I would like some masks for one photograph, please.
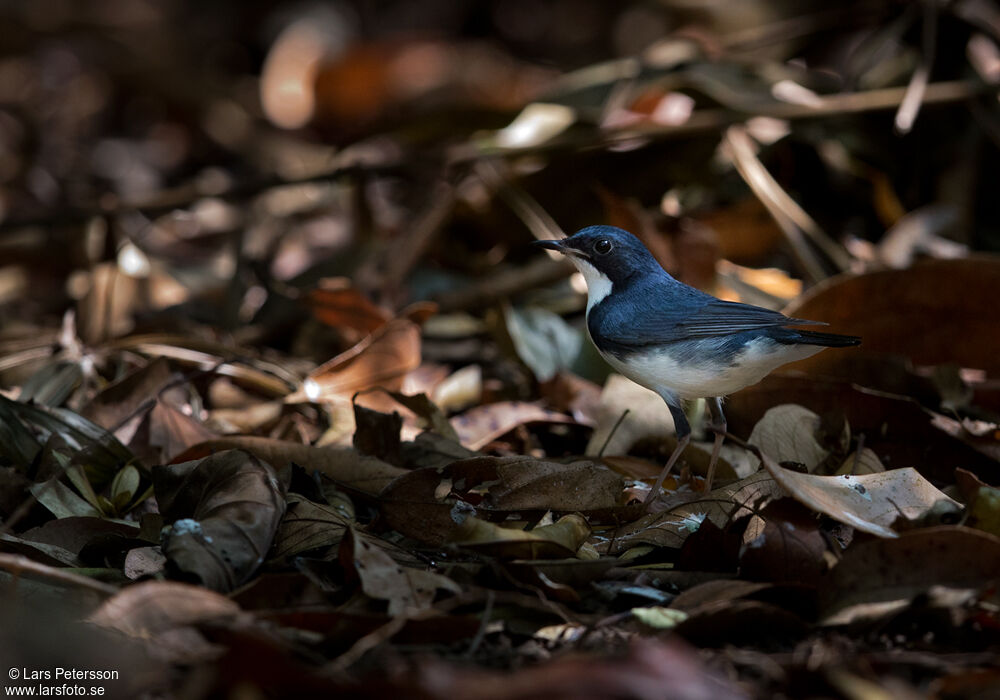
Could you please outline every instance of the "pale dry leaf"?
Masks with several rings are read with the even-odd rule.
[[[835,475],[853,474],[857,475],[878,473],[886,471],[885,467],[875,452],[869,448],[863,448],[860,453],[856,451],[847,456],[844,460],[841,466],[835,473]]]
[[[420,330],[417,324],[407,318],[396,318],[386,323],[352,347],[310,372],[300,388],[285,399],[289,403],[336,401],[376,386],[392,390],[398,390],[406,373],[420,366]]]
[[[631,446],[641,439],[664,439],[674,434],[673,421],[668,408],[660,396],[620,375],[611,374],[601,393],[597,413],[597,424],[584,454],[593,455],[604,449],[605,454],[613,455],[626,454]],[[619,424],[619,420],[627,409],[629,414]]]
[[[343,565],[352,566],[360,579],[362,590],[370,597],[388,601],[388,615],[394,616],[403,614],[410,610],[426,609],[431,605],[438,589],[461,593],[461,587],[446,576],[429,571],[400,565],[387,553],[371,541],[361,537],[352,529],[344,540],[347,546],[341,553]]]
[[[317,447],[294,442],[255,436],[234,436],[215,439],[195,446],[176,459],[193,459],[222,450],[240,449],[250,453],[270,464],[281,474],[286,473],[294,462],[310,473],[319,472],[336,483],[373,495],[377,494],[396,477],[410,472],[375,458],[363,455],[352,447],[334,446]]]
[[[462,445],[473,450],[477,450],[517,427],[531,422],[574,423],[573,419],[563,414],[545,409],[533,403],[517,401],[506,401],[478,406],[450,419],[451,424],[457,434]]]
[[[794,462],[803,465],[811,472],[829,456],[829,452],[816,440],[816,434],[822,420],[817,414],[802,406],[791,404],[783,404],[769,409],[754,427],[748,441],[777,462]]]
[[[742,480],[714,490],[706,494],[698,494],[688,501],[662,512],[649,514],[618,529],[608,543],[608,553],[619,554],[636,546],[647,545],[675,548],[680,548],[688,537],[699,529],[706,519],[722,529],[731,521],[749,514],[762,507],[766,501],[786,495],[784,491],[767,472],[759,472]],[[762,531],[762,524],[755,515],[748,527],[747,533],[754,537]]]
[[[564,516],[552,524],[538,527],[530,531],[505,527],[468,515],[457,515],[458,527],[453,533],[453,542],[476,551],[506,559],[546,559],[570,557],[583,545],[590,533],[590,527],[583,517],[575,513]]]
[[[1000,567],[1000,538],[971,528],[951,525],[928,528],[903,533],[896,539],[873,539],[852,545],[831,573],[826,585],[819,592],[824,625],[840,625],[877,617],[897,611],[935,586],[955,590],[980,589],[994,584]]]
[[[789,494],[808,507],[855,528],[881,537],[894,538],[898,534],[889,527],[901,516],[911,520],[917,519],[940,501],[951,503],[957,508],[958,504],[932,485],[913,468],[898,469],[864,475],[820,476],[800,473],[780,467],[769,455],[764,454],[764,467]]]
[[[184,583],[164,581],[151,581],[128,586],[107,600],[88,618],[89,622],[106,628],[115,629],[128,636],[147,638],[171,629],[203,623],[232,619],[240,614],[240,606],[225,596],[202,587]]]

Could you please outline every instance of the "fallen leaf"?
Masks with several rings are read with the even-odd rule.
[[[451,535],[453,543],[495,557],[514,559],[548,559],[572,556],[586,540],[591,531],[586,521],[578,514],[567,515],[550,525],[538,527],[530,531],[505,527],[485,521],[456,509],[453,516],[458,525]]]
[[[341,544],[340,557],[343,566],[355,572],[365,594],[372,598],[388,601],[388,614],[394,617],[411,611],[429,608],[439,590],[461,593],[461,587],[449,578],[437,573],[400,565],[373,543],[362,538],[351,528]]]
[[[804,465],[811,474],[830,454],[817,440],[817,435],[821,422],[820,416],[801,406],[793,404],[783,404],[769,409],[755,426],[747,441],[779,463],[792,462]]]
[[[875,452],[869,448],[863,448],[860,452],[856,451],[846,457],[841,466],[833,475],[839,475],[852,474],[857,475],[878,473],[886,471],[885,467]]]
[[[272,467],[246,452],[231,450],[216,454],[202,460],[158,467],[153,473],[156,496],[165,521],[172,524],[163,542],[163,552],[168,560],[168,569],[178,574],[193,578],[212,590],[229,591],[249,579],[263,562],[285,509],[284,492]]]
[[[101,390],[80,412],[83,417],[108,430],[116,430],[126,421],[150,410],[157,395],[174,377],[167,360],[161,357],[150,361],[145,365]]]
[[[764,466],[771,475],[789,494],[808,507],[859,530],[882,537],[896,537],[897,533],[889,527],[901,515],[912,520],[917,519],[941,500],[959,505],[923,478],[914,468],[895,469],[879,473],[862,475],[822,476],[803,474],[778,466],[768,455],[764,454]]]
[[[866,388],[855,383],[816,375],[807,376],[779,371],[767,377],[761,382],[729,397],[725,408],[730,432],[738,435],[747,434],[766,411],[776,405],[790,403],[801,405],[822,416],[837,412],[845,416],[854,435],[865,435],[865,446],[873,450],[885,466],[920,465],[920,472],[935,483],[948,483],[953,480],[956,463],[986,479],[997,470],[995,461],[939,427],[934,415],[913,399]],[[884,374],[886,367],[883,359],[879,365]]]
[[[178,663],[203,663],[222,651],[209,643],[195,628],[200,625],[234,623],[242,614],[238,605],[224,596],[199,586],[167,581],[148,581],[129,586],[107,600],[87,618],[88,622],[107,629],[113,629],[145,646],[154,657]]]
[[[342,278],[320,280],[320,286],[306,294],[306,301],[316,318],[325,324],[335,328],[347,327],[368,334],[374,332],[392,318],[388,312],[374,304],[346,279]]]
[[[287,509],[276,534],[271,554],[273,558],[287,558],[309,551],[339,545],[353,521],[333,507],[327,505],[315,503],[295,494],[290,494],[287,499]]]
[[[524,698],[628,698],[632,700],[651,700],[670,697],[676,700],[735,700],[749,697],[746,691],[708,669],[693,648],[674,638],[664,640],[644,639],[632,642],[623,655],[612,658],[589,655],[566,655],[539,666],[531,666],[512,672],[487,671],[437,662],[423,663],[413,684],[434,697],[456,700],[512,700]]]
[[[354,346],[310,372],[300,388],[285,399],[289,403],[336,401],[376,386],[396,390],[400,388],[404,375],[409,371],[417,368],[420,363],[420,330],[417,324],[405,318],[397,318],[386,323]]]
[[[829,549],[827,538],[821,532],[816,514],[790,497],[773,501],[758,513],[764,524],[761,533],[745,543],[740,554],[740,576],[756,581],[770,581],[778,583],[796,583],[807,586],[816,584],[829,567],[826,555]]]
[[[483,505],[493,510],[504,511],[530,510],[575,511],[594,511],[614,508],[620,501],[624,487],[623,479],[617,474],[597,463],[586,461],[564,464],[538,460],[528,457],[485,457],[476,457],[451,464],[447,473],[454,480],[463,480],[465,490],[482,483],[483,474],[495,475],[500,484],[490,485]]]
[[[220,451],[234,449],[246,451],[273,466],[279,474],[289,473],[293,463],[299,465],[309,473],[319,472],[337,484],[351,488],[366,494],[375,495],[396,478],[410,472],[373,457],[363,455],[354,448],[337,446],[319,447],[294,442],[254,436],[232,436],[214,439],[194,446],[177,456],[174,460],[188,460],[197,459]]]
[[[1000,356],[993,351],[996,331],[994,293],[1000,286],[1000,261],[993,258],[972,256],[964,259],[925,259],[904,270],[880,270],[858,275],[843,275],[821,282],[783,311],[790,316],[826,321],[839,333],[858,335],[863,338],[862,347],[848,352],[823,352],[793,366],[811,373],[851,378],[851,367],[864,357],[891,354],[902,356],[919,365],[956,363],[962,367],[982,369],[993,375],[1000,375]]]
[[[126,577],[132,580],[162,574],[167,560],[160,547],[149,547],[137,547],[128,551],[123,566],[123,572]]]
[[[581,330],[571,326],[558,314],[540,307],[517,308],[508,306],[503,310],[506,327],[518,356],[532,371],[537,379],[542,382],[551,380],[559,371],[571,369],[579,357],[586,341]]]
[[[687,619],[687,614],[681,610],[657,606],[634,608],[629,612],[638,620],[647,626],[661,630],[673,629],[679,624],[683,622]]]
[[[206,427],[203,423],[184,413],[174,406],[158,398],[148,417],[149,423],[149,443],[160,450],[162,461],[169,461],[190,447],[215,438],[217,435]]]
[[[851,544],[820,589],[820,601],[824,625],[838,625],[879,617],[900,610],[914,598],[936,585],[956,589],[979,589],[993,584],[1000,569],[1000,538],[974,529],[958,526],[942,526],[902,533],[896,539],[874,539]]]
[[[482,399],[483,387],[482,367],[477,364],[472,364],[455,371],[436,384],[431,392],[431,399],[440,410],[447,413],[459,411],[479,403]]]
[[[784,490],[767,472],[759,472],[739,481],[714,490],[706,494],[687,493],[689,500],[656,513],[650,513],[617,529],[610,539],[608,554],[618,554],[638,545],[649,545],[674,548],[680,548],[691,534],[698,531],[704,521],[708,520],[721,529],[734,520],[752,513],[752,509],[760,508],[770,499],[786,495]],[[747,530],[751,537],[759,533],[762,524],[754,528],[751,523]]]
[[[452,418],[450,422],[462,445],[473,450],[479,450],[497,438],[524,424],[535,422],[564,423],[573,423],[572,419],[565,415],[548,410],[532,403],[516,401],[506,401],[478,406]]]

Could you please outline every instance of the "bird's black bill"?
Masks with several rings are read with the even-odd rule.
[[[566,252],[561,240],[537,240],[532,243],[538,247],[549,249],[564,253]]]
[[[588,258],[589,256],[582,251],[565,243],[566,238],[559,240],[541,240],[533,241],[534,245],[540,247],[556,251],[568,256],[572,256],[580,258]]]

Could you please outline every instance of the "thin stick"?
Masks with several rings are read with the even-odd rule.
[[[598,457],[602,457],[613,436],[631,410],[627,408],[622,413],[610,431],[598,453]]]
[[[113,595],[119,592],[119,588],[84,576],[36,562],[22,555],[4,553],[0,553],[0,569],[10,572],[18,576],[25,574],[74,587],[88,589],[104,595]]]

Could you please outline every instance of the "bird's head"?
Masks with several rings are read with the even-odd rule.
[[[536,240],[535,245],[560,252],[566,255],[579,270],[587,282],[591,305],[600,301],[595,296],[605,297],[613,284],[619,290],[627,285],[629,279],[638,274],[665,274],[662,268],[645,246],[631,233],[612,226],[598,225],[582,229],[573,235],[560,240]]]

